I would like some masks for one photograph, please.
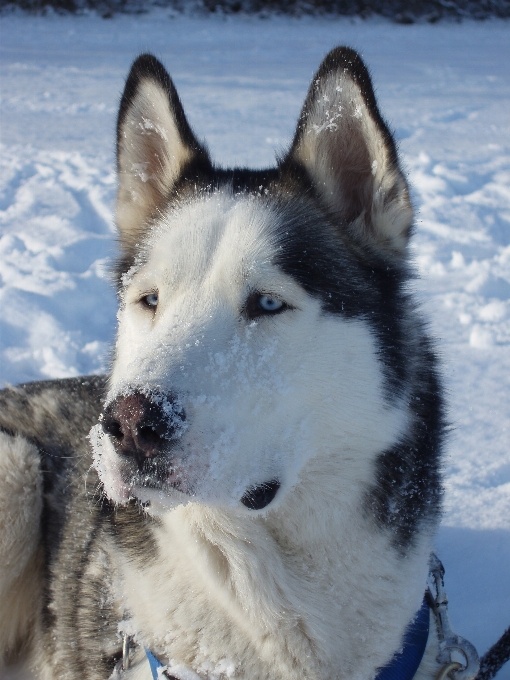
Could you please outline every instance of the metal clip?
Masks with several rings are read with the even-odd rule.
[[[121,669],[125,671],[129,669],[130,665],[130,660],[129,655],[132,638],[133,637],[123,632],[122,659]]]
[[[115,680],[123,678],[123,672],[129,669],[130,663],[129,655],[132,637],[123,632],[122,645],[122,657],[116,664],[112,675],[110,680],[114,679]]]
[[[434,613],[436,622],[439,644],[439,653],[436,660],[444,666],[439,676],[441,679],[447,677],[450,672],[455,680],[474,680],[478,673],[480,664],[478,654],[475,648],[469,641],[453,632],[450,625],[448,613],[448,601],[444,587],[444,567],[435,554],[431,554],[430,563],[430,573],[432,577],[432,584],[429,580],[427,595],[430,607]]]
[[[453,662],[445,665],[441,670],[436,680],[448,680],[449,674],[450,672],[455,671],[462,668],[462,664],[457,662]]]

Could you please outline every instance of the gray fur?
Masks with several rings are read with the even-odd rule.
[[[128,554],[145,561],[151,558],[149,529],[146,516],[133,506],[119,508],[115,513],[98,490],[97,474],[93,468],[87,437],[90,427],[97,422],[102,406],[106,383],[105,377],[90,377],[34,383],[0,391],[0,427],[5,433],[21,435],[37,447],[41,457],[43,505],[40,520],[40,539],[45,552],[37,576],[45,585],[40,602],[35,601],[32,616],[36,629],[29,631],[37,649],[34,660],[35,671],[48,666],[56,679],[83,677],[100,680],[108,678],[121,654],[121,641],[117,633],[120,611],[112,592],[112,565],[108,550],[114,534]],[[7,649],[7,660],[12,661],[23,648],[19,639],[20,648]],[[122,531],[129,524],[129,533]]]

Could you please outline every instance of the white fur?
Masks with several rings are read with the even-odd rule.
[[[110,400],[127,389],[156,389],[178,393],[189,423],[177,445],[174,461],[187,481],[191,497],[171,489],[164,491],[123,488],[116,455],[106,436],[95,435],[96,463],[109,494],[121,501],[132,493],[151,502],[151,511],[160,514],[163,524],[156,532],[160,555],[155,564],[140,570],[131,562],[121,564],[123,597],[144,642],[162,656],[207,678],[229,677],[213,670],[229,660],[238,679],[371,678],[377,665],[390,660],[421,601],[426,583],[430,537],[423,536],[405,560],[391,546],[391,536],[374,525],[363,509],[364,494],[373,480],[376,454],[395,443],[410,425],[405,401],[390,405],[383,397],[383,377],[375,340],[367,323],[322,315],[319,303],[272,264],[274,213],[260,200],[216,194],[176,210],[155,226],[139,263],[125,279],[116,355],[111,381]],[[250,324],[239,317],[243,302],[251,290],[271,293],[295,308]],[[263,511],[249,511],[239,501],[247,487],[276,477],[283,483],[274,501]],[[155,315],[138,301],[154,289],[160,296]]]

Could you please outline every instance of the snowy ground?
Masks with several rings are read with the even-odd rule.
[[[153,50],[169,67],[196,132],[207,139],[213,156],[220,162],[262,166],[272,162],[274,150],[288,144],[309,80],[326,51],[338,44],[348,44],[360,50],[371,67],[383,111],[396,133],[414,189],[414,200],[419,209],[414,255],[422,278],[417,285],[442,354],[450,397],[452,430],[447,462],[447,509],[437,545],[446,567],[454,627],[484,651],[510,623],[510,24],[502,22],[401,26],[384,23],[325,19],[172,18],[163,12],[140,17],[47,17],[5,16],[0,19],[1,113],[0,181],[1,381],[10,383],[105,370],[115,322],[115,300],[107,279],[107,261],[115,251],[111,211],[115,188],[113,142],[116,108],[130,62],[140,51]],[[509,666],[497,678],[510,680]]]

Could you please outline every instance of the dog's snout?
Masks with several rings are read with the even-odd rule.
[[[141,470],[145,461],[159,455],[177,435],[185,420],[184,410],[177,408],[175,399],[167,396],[163,398],[159,396],[155,397],[148,396],[138,391],[129,394],[120,396],[110,403],[105,410],[101,423],[104,432],[110,436],[118,453],[122,455],[134,457]]]

